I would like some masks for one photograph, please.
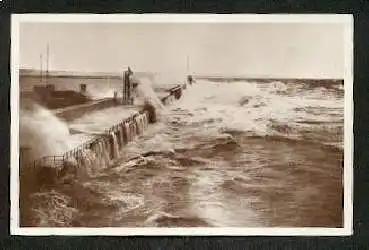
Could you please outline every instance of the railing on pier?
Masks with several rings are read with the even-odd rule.
[[[66,161],[73,158],[76,159],[80,159],[82,156],[84,151],[91,149],[92,145],[96,145],[99,142],[104,139],[104,137],[108,138],[112,132],[117,133],[118,131],[125,123],[132,124],[137,116],[146,113],[148,117],[150,113],[144,110],[140,110],[139,112],[125,119],[119,123],[115,125],[104,131],[101,135],[91,139],[81,144],[72,150],[68,151],[61,155],[49,156],[45,156],[39,159],[35,160],[31,163],[25,165],[25,168],[33,168],[35,171],[37,167],[45,167],[52,166],[58,168],[63,167]],[[20,169],[23,170],[23,168]],[[149,117],[148,118],[149,121]]]

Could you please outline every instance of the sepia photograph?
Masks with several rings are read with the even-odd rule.
[[[11,159],[11,234],[40,235],[44,234],[117,235],[280,235],[298,234],[303,235],[346,235],[352,233],[352,46],[353,21],[349,15],[116,15],[23,14],[12,16],[12,66],[11,104],[12,120]]]

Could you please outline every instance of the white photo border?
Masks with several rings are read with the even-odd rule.
[[[353,16],[348,14],[11,14],[11,96],[10,100],[11,110],[11,131],[10,198],[10,234],[15,235],[44,236],[51,235],[74,235],[85,236],[90,235],[121,236],[136,236],[140,235],[155,236],[185,235],[200,236],[343,236],[352,235],[353,229],[353,107]],[[344,172],[343,176],[344,194],[344,215],[343,228],[303,227],[290,228],[270,227],[248,228],[230,227],[208,228],[197,227],[173,228],[152,228],[148,227],[128,228],[111,227],[87,228],[63,228],[19,227],[19,101],[20,97],[19,84],[19,32],[20,23],[42,23],[342,23],[345,28],[345,61],[344,84],[345,103],[344,112]]]

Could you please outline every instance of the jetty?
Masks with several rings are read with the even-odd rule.
[[[56,184],[58,180],[71,171],[74,172],[86,171],[89,166],[94,165],[102,168],[114,164],[115,161],[119,159],[121,153],[126,145],[144,133],[151,124],[156,122],[156,116],[155,107],[151,104],[147,102],[138,106],[134,104],[133,92],[136,85],[138,84],[133,81],[132,72],[127,71],[122,78],[123,89],[122,96],[118,98],[116,93],[111,97],[93,101],[78,97],[78,102],[72,103],[75,105],[65,105],[65,101],[57,102],[55,96],[62,96],[62,94],[56,92],[51,85],[42,86],[36,86],[35,92],[37,92],[38,100],[43,99],[43,104],[47,107],[53,107],[52,112],[62,120],[70,122],[75,120],[84,115],[98,110],[102,111],[108,108],[118,106],[124,106],[128,112],[121,114],[120,121],[89,140],[81,142],[77,147],[58,155],[48,155],[30,162],[22,159],[27,159],[27,148],[20,148],[20,207],[22,207],[21,220],[23,225],[30,224],[25,221],[26,215],[27,205],[30,200],[29,194],[36,192],[41,188]],[[169,105],[182,97],[185,84],[175,84],[162,87],[156,92],[163,105]],[[71,96],[76,96],[75,93],[64,91],[66,100]],[[81,92],[85,92],[87,85],[81,84],[80,88]],[[26,98],[30,99],[33,94],[29,94]]]
[[[42,105],[52,111],[56,117],[67,122],[71,122],[85,115],[99,110],[103,110],[112,107],[123,106],[128,110],[134,111],[129,113],[129,117],[123,114],[120,123],[106,129],[106,134],[120,133],[120,128],[127,124],[131,128],[127,133],[137,133],[139,127],[145,126],[156,121],[156,117],[155,110],[148,105],[137,105],[133,103],[132,95],[134,87],[137,83],[132,73],[129,68],[128,73],[122,78],[123,90],[122,96],[118,98],[116,94],[110,98],[104,98],[96,100],[90,100],[83,95],[87,88],[86,84],[80,84],[80,92],[70,91],[56,91],[52,84],[40,85],[34,86],[33,93],[28,92],[21,95],[23,105],[27,108],[30,106],[28,100]],[[176,100],[181,98],[185,84],[174,84],[168,85],[163,85],[156,88],[155,92],[163,105],[168,105]],[[60,156],[46,156],[41,159],[34,160],[32,163],[28,163],[25,165],[32,165],[34,169],[41,165],[59,165],[59,159],[68,157],[75,152],[76,157],[79,151],[87,147],[92,142],[85,142],[77,148]],[[27,149],[21,147],[20,154],[20,159]],[[100,140],[106,136],[97,136],[93,141]],[[55,158],[55,164],[50,160]],[[120,145],[128,142],[125,138],[125,143],[121,142]],[[21,170],[27,168],[22,165]]]

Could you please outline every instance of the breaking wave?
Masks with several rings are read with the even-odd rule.
[[[35,104],[31,110],[21,110],[20,113],[20,148],[29,148],[29,154],[27,154],[31,159],[27,160],[37,159],[47,155],[56,155],[67,151],[72,148],[77,146],[81,138],[77,137],[73,137],[70,135],[68,125],[55,116],[52,111],[45,108],[39,105]]]

